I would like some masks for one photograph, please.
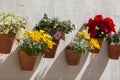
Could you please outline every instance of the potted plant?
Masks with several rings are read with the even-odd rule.
[[[24,17],[17,15],[14,14],[9,12],[8,13],[2,12],[0,12],[0,53],[5,54],[11,53],[10,52],[12,47],[13,41],[14,40],[17,33],[23,28],[25,28],[26,23],[26,19]]]
[[[51,35],[52,37],[52,39],[56,44],[53,49],[48,49],[50,50],[45,51],[45,57],[48,58],[54,58],[55,53],[58,45],[59,43],[59,41],[60,39],[65,40],[65,34],[67,34],[72,31],[74,27],[73,26],[71,22],[69,21],[71,20],[65,21],[61,21],[57,18],[49,18],[45,13],[44,16],[40,21],[39,24],[35,26],[35,29],[38,30],[42,29],[43,30],[47,33]]]
[[[65,48],[65,52],[67,63],[70,65],[78,65],[80,60],[81,54],[84,53],[88,52],[90,49],[97,48],[99,49],[100,47],[98,41],[92,38],[90,38],[89,33],[88,35],[87,30],[81,30],[83,31],[79,32],[78,33],[74,40]]]
[[[120,43],[120,30],[118,33],[110,34],[109,34],[107,38],[108,44],[108,55],[110,59],[119,59],[119,55],[120,51],[119,53],[120,49],[119,47]]]
[[[40,53],[44,53],[45,50],[49,48],[52,49],[55,44],[52,40],[52,37],[48,34],[47,34],[42,30],[37,31],[35,30],[24,30],[23,33],[23,35],[19,43],[19,49],[20,47],[19,54],[19,59],[21,67],[23,70],[29,70],[29,71],[33,70],[37,57]]]
[[[107,17],[105,18],[101,15],[96,15],[93,20],[91,17],[88,22],[87,22],[85,27],[88,27],[88,32],[92,38],[96,38],[98,41],[101,47],[104,38],[109,34],[113,32],[114,34],[116,32],[115,29],[114,25],[115,27],[113,20],[111,18]],[[91,52],[99,53],[99,50],[94,51],[92,50]]]

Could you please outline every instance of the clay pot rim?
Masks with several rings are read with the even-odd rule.
[[[30,56],[28,55],[30,57],[34,57],[35,55],[35,57],[40,55],[39,54],[38,52],[38,54],[34,54]],[[19,50],[18,53],[23,52],[27,55],[25,51],[21,50]]]

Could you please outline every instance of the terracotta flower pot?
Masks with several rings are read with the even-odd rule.
[[[22,70],[31,71],[32,71],[36,62],[37,58],[37,56],[36,55],[32,56],[28,56],[24,51],[19,51],[19,59],[20,65]]]
[[[53,41],[57,44],[53,46],[53,49],[49,49],[44,52],[44,57],[47,58],[54,58],[55,56],[56,51],[59,44],[59,41]]]
[[[0,53],[5,54],[9,54],[11,50],[13,42],[13,41],[16,35],[14,34],[0,34]]]
[[[99,54],[103,41],[103,38],[94,38],[97,39],[100,46],[100,49],[95,48],[95,49],[89,51],[92,53]]]
[[[118,48],[119,55],[120,57],[120,45]]]
[[[65,50],[66,60],[69,65],[78,65],[80,61],[81,53],[77,51],[68,49],[66,48]]]
[[[112,45],[108,44],[108,54],[110,59],[119,59],[119,55],[120,53],[119,50],[120,52],[119,48],[120,50],[119,46],[115,45]]]

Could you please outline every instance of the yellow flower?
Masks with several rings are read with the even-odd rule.
[[[44,37],[49,38],[51,39],[52,37],[48,34],[43,34]]]
[[[51,50],[53,47],[54,44],[55,46],[55,43],[51,41],[48,41],[48,46]]]
[[[44,33],[44,30],[40,30],[41,33]]]
[[[82,30],[82,34],[86,34],[88,32],[86,30]]]
[[[44,30],[37,31],[35,30],[28,30],[30,31],[25,30],[22,32],[25,36],[26,34],[30,40],[39,42],[41,44],[45,44],[43,43],[47,44],[47,46],[51,49],[54,47],[52,46],[56,44],[52,41],[52,36],[51,36],[48,34],[44,33]]]
[[[84,38],[88,40],[90,39],[90,36],[88,34],[84,34]]]
[[[95,47],[94,48],[100,49],[100,46],[97,40],[92,38],[91,37],[90,43],[91,47]]]
[[[80,38],[84,38],[89,40],[90,39],[90,35],[89,35],[86,30],[87,29],[83,30],[80,32],[78,32],[78,37]]]
[[[78,37],[81,38],[82,37],[82,33],[80,32],[78,32]]]

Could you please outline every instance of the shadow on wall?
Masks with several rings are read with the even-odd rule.
[[[109,57],[108,59],[108,55],[107,52],[108,54],[107,44],[106,40],[104,40],[101,50],[99,54],[92,54],[90,55],[90,59],[91,59],[89,64],[86,69],[81,79],[79,80],[89,80],[87,79],[92,80],[99,80],[103,73],[107,65],[108,61]]]
[[[43,80],[75,80],[75,79],[82,68],[84,64],[85,63],[88,56],[88,53],[82,54],[80,62],[80,64],[76,66],[72,66],[68,65],[65,58],[65,54],[64,50],[62,51],[61,52],[57,58],[56,60],[48,71]]]
[[[65,55],[64,48],[60,53],[58,57],[57,57],[55,61],[48,71],[43,79],[44,80],[51,80],[49,79],[54,80],[75,80],[78,74],[79,74],[87,60],[88,56],[88,53],[82,54],[80,62],[80,64],[76,66],[72,66],[68,65],[65,58]],[[90,60],[89,58],[90,61],[87,62],[88,64],[86,67],[86,69],[82,75],[81,79],[79,80],[99,80],[107,65],[108,61],[108,57],[107,52],[108,54],[107,50],[108,52],[107,47],[107,43],[105,39],[102,46],[102,48],[99,54],[89,54],[90,58],[89,56]]]
[[[17,48],[13,54],[12,52],[8,58],[7,56],[7,59],[1,64],[0,65],[0,80],[11,80],[9,79],[14,80],[19,80],[17,79],[22,80],[28,80],[32,75],[36,69],[38,64],[40,63],[42,55],[41,57],[40,54],[37,60],[33,71],[25,71],[21,70],[19,62],[18,51],[18,50]]]

